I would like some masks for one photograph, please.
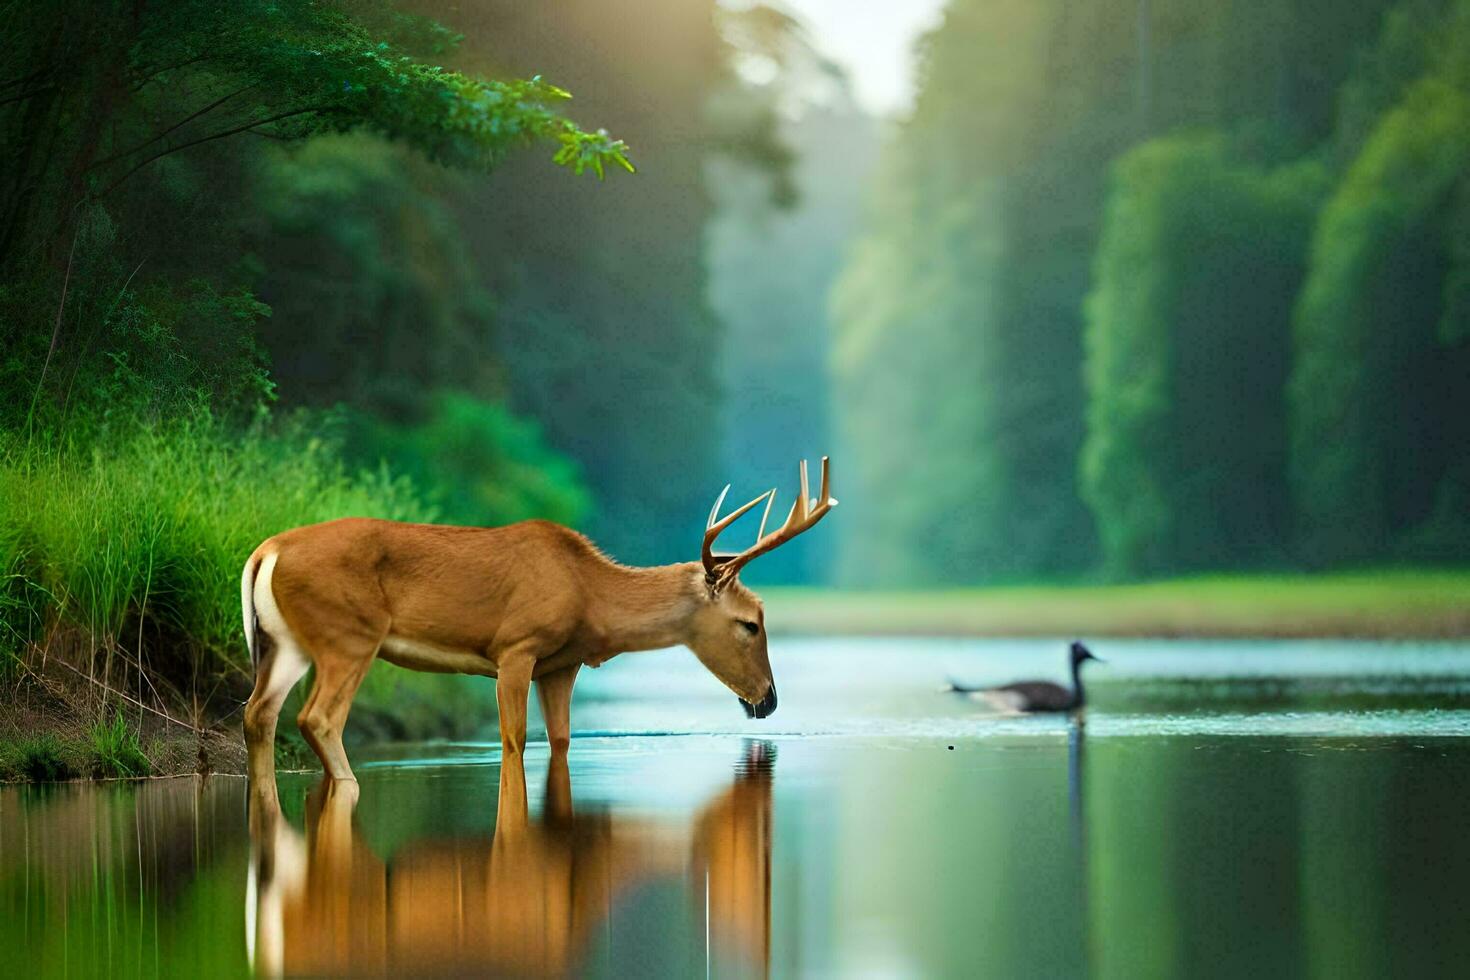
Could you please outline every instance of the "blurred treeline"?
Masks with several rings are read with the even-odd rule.
[[[706,302],[701,240],[712,213],[703,170],[718,158],[761,177],[771,201],[780,199],[788,162],[767,96],[742,84],[731,68],[734,49],[712,0],[392,5],[381,0],[0,3],[0,657],[16,670],[30,650],[66,650],[94,680],[189,684],[239,671],[238,572],[246,555],[265,535],[347,513],[492,525],[538,516],[582,526],[627,562],[692,558],[716,474],[718,329]]]
[[[952,0],[941,25],[925,39],[917,105],[883,155],[864,231],[833,295],[836,402],[852,504],[842,567],[848,580],[911,583],[1071,576],[1099,571],[1129,577],[1187,570],[1470,559],[1470,4],[1462,0],[1290,0],[1273,4],[1210,0]]]
[[[799,23],[769,12],[746,20],[769,34],[765,41],[746,40],[737,47],[743,63],[773,79],[756,90],[775,114],[778,138],[791,154],[790,167],[774,174],[758,171],[729,158],[711,160],[707,173],[714,211],[705,239],[709,302],[720,320],[723,340],[717,375],[723,399],[720,427],[720,484],[733,480],[732,496],[750,497],[768,487],[778,488],[777,510],[784,514],[797,484],[797,461],[832,454],[830,360],[832,339],[826,301],[852,238],[857,234],[863,196],[875,163],[882,134],[879,121],[854,102],[845,73],[821,54]],[[803,536],[765,556],[744,574],[755,583],[826,583],[833,577],[835,532]],[[838,458],[835,495],[841,499],[848,480],[847,460]],[[742,547],[754,529],[734,528],[729,547]]]

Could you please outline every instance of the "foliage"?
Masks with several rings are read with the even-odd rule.
[[[1117,164],[1087,307],[1088,437],[1081,460],[1083,491],[1096,516],[1106,566],[1112,573],[1133,575],[1276,560],[1287,537],[1285,386],[1288,367],[1291,303],[1303,274],[1307,237],[1324,182],[1323,170],[1312,161],[1269,170],[1245,162],[1219,133],[1157,138],[1130,151]]]
[[[1354,69],[1342,85],[1339,96],[1339,108],[1331,146],[1334,163],[1344,170],[1362,149],[1383,116],[1400,102],[1409,87],[1421,79],[1430,67],[1436,49],[1446,38],[1444,30],[1446,15],[1459,0],[1399,0],[1384,13],[1380,29],[1372,44],[1359,52]]]
[[[19,30],[8,39],[8,66],[21,78],[3,122],[16,135],[38,123],[59,129],[60,144],[38,153],[35,139],[18,140],[6,201],[13,216],[38,199],[28,181],[56,179],[63,209],[88,193],[104,195],[156,159],[211,141],[250,132],[295,139],[318,132],[365,128],[408,143],[437,161],[486,171],[499,164],[510,150],[538,139],[557,143],[555,161],[579,172],[589,168],[601,175],[608,163],[631,169],[622,141],[580,129],[552,108],[569,94],[539,79],[498,81],[475,78],[417,60],[371,32],[336,5],[298,0],[250,0],[231,4],[179,0],[166,4],[60,2],[5,16]],[[449,48],[447,32],[438,47]],[[160,129],[159,118],[175,120]]]
[[[291,404],[325,407],[341,403],[399,421],[422,413],[427,391],[451,385],[487,398],[505,396],[504,367],[494,355],[495,307],[481,274],[465,249],[463,230],[443,198],[464,191],[462,178],[425,164],[382,140],[351,135],[325,137],[263,155],[250,196],[259,202],[252,243],[267,257],[259,290],[274,312],[259,330],[284,400]]]
[[[260,261],[243,254],[239,195],[219,195],[216,188],[248,186],[252,153],[215,154],[218,141],[250,134],[288,142],[327,132],[369,130],[406,144],[434,161],[488,171],[516,147],[541,138],[558,143],[557,160],[578,171],[627,164],[622,142],[582,131],[552,109],[567,93],[540,80],[492,82],[415,60],[336,5],[295,0],[221,5],[187,0],[169,4],[53,4],[5,18],[19,29],[7,35],[7,63],[17,74],[0,106],[0,127],[9,157],[0,186],[4,215],[0,268],[6,272],[0,333],[7,350],[0,376],[12,405],[28,404],[69,422],[76,393],[111,401],[107,388],[158,372],[157,388],[200,395],[215,408],[270,396],[253,329],[269,311],[253,297]],[[352,12],[416,48],[446,53],[454,37],[378,3],[354,3]],[[213,219],[213,236],[177,216]],[[81,406],[74,414],[89,419],[106,412]],[[154,398],[158,415],[179,409]],[[279,185],[266,181],[260,192],[266,201]],[[141,347],[155,360],[143,371]],[[287,304],[289,330],[299,307]],[[253,388],[254,399],[229,387]],[[168,376],[176,364],[188,377]]]
[[[997,263],[1004,245],[1000,219],[1005,174],[1025,136],[1026,105],[1040,84],[1034,52],[1044,37],[1048,12],[1040,5],[1005,4],[987,11],[974,4],[954,4],[924,50],[924,82],[914,113],[881,161],[866,231],[853,249],[831,297],[836,336],[833,357],[841,456],[853,460],[847,499],[869,516],[861,530],[849,527],[841,567],[848,581],[931,582],[1013,574],[1036,556],[1023,554],[1019,539],[1036,523],[1014,524],[1007,459],[1030,437],[1028,432],[1013,442],[997,426],[997,376],[1006,370],[993,337],[999,285]],[[959,93],[985,92],[979,103]],[[986,158],[984,147],[995,147],[996,157]]]
[[[244,288],[224,289],[208,279],[191,279],[175,284],[129,278],[117,264],[107,214],[90,208],[82,218],[74,273],[90,278],[90,287],[68,290],[67,303],[54,316],[68,328],[48,335],[33,329],[39,291],[33,282],[0,287],[0,336],[6,353],[0,364],[0,428],[35,438],[65,437],[77,442],[105,440],[140,419],[172,418],[208,407],[234,419],[249,419],[273,398],[273,387],[254,330],[271,311]]]
[[[775,197],[781,198],[785,157],[776,144],[770,102],[745,99],[730,72],[731,49],[710,0],[653,0],[631,5],[582,0],[537,4],[494,0],[460,9],[455,25],[467,34],[454,65],[476,72],[540,70],[578,92],[578,108],[636,146],[641,178],[596,184],[565,180],[529,159],[509,161],[497,181],[469,187],[454,199],[470,254],[496,300],[494,342],[487,355],[501,367],[506,405],[516,415],[536,419],[551,447],[577,461],[597,505],[582,528],[620,561],[654,564],[694,558],[703,517],[719,488],[732,477],[716,467],[721,405],[728,399],[751,399],[755,393],[723,390],[716,367],[723,327],[709,306],[706,232],[716,212],[709,190],[712,159],[759,171]],[[501,392],[477,388],[470,393],[487,401],[499,400]],[[618,38],[617,56],[609,56],[608,38]]]
[[[514,416],[501,405],[484,402],[462,393],[446,390],[435,393],[428,401],[427,417],[404,424],[386,422],[369,415],[354,414],[347,451],[364,461],[385,463],[426,491],[427,498],[447,521],[475,525],[496,525],[538,517],[576,526],[589,511],[591,502],[575,464],[546,447],[540,428],[534,422]]]

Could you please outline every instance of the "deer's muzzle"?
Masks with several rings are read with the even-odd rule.
[[[777,704],[777,691],[773,682],[766,696],[758,703],[752,703],[743,699],[739,699],[742,706],[748,718],[756,718],[763,719],[775,712]]]

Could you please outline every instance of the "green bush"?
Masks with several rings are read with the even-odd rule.
[[[426,417],[412,424],[396,424],[360,413],[353,416],[348,447],[350,453],[367,463],[386,465],[414,481],[450,522],[494,526],[530,518],[543,518],[575,525],[590,511],[590,498],[575,463],[547,446],[537,423],[514,415],[504,407],[458,391],[438,391],[429,398]]]

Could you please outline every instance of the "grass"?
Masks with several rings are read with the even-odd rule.
[[[1470,570],[1389,569],[1310,575],[1211,575],[1137,584],[1016,586],[918,591],[832,591],[796,588],[763,589],[773,632],[791,634],[990,636],[1142,636],[1440,638],[1470,637]]]
[[[105,447],[86,451],[31,447],[16,441],[0,442],[0,649],[13,655],[46,640],[45,633],[61,626],[83,631],[99,653],[124,644],[137,647],[137,636],[166,638],[174,651],[186,646],[191,668],[245,667],[239,608],[239,572],[252,548],[267,536],[290,527],[345,515],[424,519],[432,516],[407,484],[378,475],[348,473],[332,446],[302,434],[230,433],[206,420],[139,428]]]
[[[135,778],[149,775],[156,768],[142,746],[139,730],[120,712],[107,714],[86,727],[63,721],[53,729],[10,739],[0,739],[0,781],[53,782],[72,779],[85,775],[104,778]]]
[[[6,780],[19,778],[37,782],[49,782],[75,778],[79,773],[76,747],[66,745],[54,735],[46,734],[0,744],[0,779]]]
[[[152,768],[150,761],[142,749],[137,730],[128,724],[121,712],[113,714],[109,720],[99,720],[90,727],[87,733],[87,741],[90,752],[92,774],[103,777],[137,777],[149,775]]]

